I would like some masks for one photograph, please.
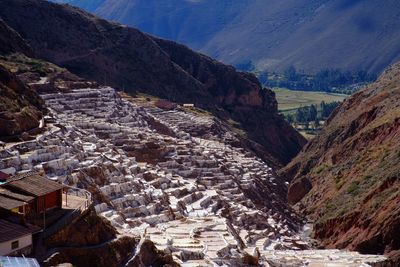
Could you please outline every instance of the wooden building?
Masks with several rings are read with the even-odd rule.
[[[50,180],[43,176],[35,172],[29,172],[27,173],[19,174],[11,177],[6,183],[0,185],[0,195],[8,198],[26,202],[28,204],[19,208],[19,212],[25,214],[40,214],[52,209],[62,209],[62,195],[63,185]]]
[[[2,217],[1,214],[1,210],[5,211],[6,210],[15,213],[23,214],[24,215],[29,213],[30,211],[30,205],[35,202],[34,201],[35,198],[32,196],[21,194],[19,194],[9,190],[4,186],[0,186],[0,217]]]
[[[36,172],[28,172],[12,176],[0,185],[0,219],[5,219],[22,224],[29,223],[45,228],[56,220],[63,214],[62,205],[62,192],[65,185],[52,181]]]

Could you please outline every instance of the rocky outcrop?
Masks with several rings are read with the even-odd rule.
[[[259,83],[253,75],[237,72],[232,67],[221,64],[205,56],[198,54],[183,46],[151,37],[134,29],[100,19],[71,6],[62,6],[39,0],[5,0],[0,3],[0,14],[4,20],[25,38],[38,56],[67,68],[74,73],[101,83],[114,86],[131,93],[143,92],[180,103],[193,103],[212,112],[225,120],[235,119],[247,133],[246,137],[261,145],[253,144],[256,152],[275,166],[288,162],[301,148],[306,141],[277,114],[275,95],[271,91],[262,89]],[[27,15],[20,16],[21,12]]]
[[[0,139],[9,138],[7,137],[17,136],[24,132],[29,131],[39,126],[40,120],[42,117],[42,112],[44,109],[44,105],[38,94],[32,90],[27,86],[18,78],[6,68],[0,65]]]
[[[129,237],[125,237],[117,238],[117,231],[107,220],[97,215],[95,211],[91,210],[88,214],[84,215],[75,222],[67,226],[60,231],[49,237],[45,241],[47,251],[52,254],[48,259],[44,261],[44,266],[54,266],[63,263],[70,263],[74,266],[120,266],[134,254],[138,242],[135,238]]]
[[[365,253],[375,253],[396,255],[396,251],[400,250],[400,237],[399,233],[400,209],[398,204],[400,199],[400,64],[396,64],[386,70],[381,76],[378,81],[346,100],[332,115],[323,131],[312,141],[303,150],[290,164],[283,169],[282,173],[292,180],[289,189],[288,200],[315,221],[314,236],[326,247],[348,248]]]
[[[91,210],[87,215],[81,218],[77,221],[67,226],[58,232],[46,239],[46,245],[48,249],[56,247],[60,247],[68,245],[74,247],[95,245],[112,240],[117,237],[117,231],[111,225],[108,221],[101,217],[97,216],[94,210]]]
[[[123,266],[124,262],[133,256],[137,241],[133,238],[127,237],[125,236],[100,246],[87,247],[74,247],[64,248],[58,252],[54,253],[50,258],[43,263],[43,266],[55,266],[64,263],[70,263],[74,266],[80,267],[93,266],[105,266],[116,267]]]
[[[153,242],[149,240],[144,240],[144,242],[140,245],[140,249],[131,262],[127,265],[131,267],[142,266],[165,267],[178,267],[179,265],[173,259],[171,255],[157,249]]]
[[[70,90],[79,87],[91,87],[96,85],[96,83],[86,81],[80,78],[66,70],[48,62],[26,56],[30,54],[29,50],[25,51],[19,50],[17,42],[15,50],[9,50],[11,53],[4,53],[0,59],[0,128],[0,138],[3,140],[16,140],[22,138],[29,138],[42,130],[40,127],[40,121],[47,112],[43,101],[37,93],[52,92],[61,92]],[[10,42],[16,42],[11,37]],[[0,48],[7,47],[0,44]]]

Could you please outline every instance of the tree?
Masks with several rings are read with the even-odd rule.
[[[298,77],[297,78],[297,73],[295,67],[293,66],[291,66],[287,68],[284,72],[284,74],[287,80],[290,81],[296,81]]]
[[[294,121],[294,117],[293,114],[289,114],[285,116],[287,117],[286,118],[289,124],[290,122],[290,124],[294,123],[295,119]]]
[[[306,119],[304,109],[305,108],[301,107],[297,109],[296,112],[296,116],[295,114],[296,120],[296,122],[300,122],[301,123],[306,121]]]
[[[330,115],[334,110],[334,109],[340,105],[340,102],[335,102],[327,103],[321,102],[321,117],[324,118],[328,118]]]
[[[321,116],[322,118],[323,116],[323,112],[326,108],[326,104],[323,100],[320,104]]]
[[[318,113],[317,109],[315,105],[311,105],[309,109],[309,112],[308,121],[315,121],[317,118]]]
[[[316,118],[314,122],[315,129],[318,129],[320,127],[320,123],[319,118]]]

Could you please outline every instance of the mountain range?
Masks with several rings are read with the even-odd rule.
[[[400,3],[395,0],[382,1],[374,0],[297,0],[242,0],[238,1],[218,0],[168,0],[164,1],[150,0],[54,0],[83,8],[101,17],[135,27],[150,34],[186,44],[190,47],[230,64],[252,64],[258,69],[281,72],[291,65],[307,73],[313,73],[322,69],[335,68],[354,71],[365,70],[371,73],[378,74],[389,65],[400,59]]]

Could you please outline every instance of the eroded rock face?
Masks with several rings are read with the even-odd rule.
[[[400,249],[400,238],[398,231],[400,215],[399,203],[400,199],[400,87],[400,64],[395,64],[384,72],[377,82],[346,100],[334,113],[329,119],[327,125],[321,134],[308,144],[300,154],[281,172],[292,180],[289,189],[288,199],[293,203],[299,202],[298,208],[316,220],[314,236],[320,240],[322,245],[329,247],[347,248],[366,253],[393,253]],[[312,188],[304,183],[308,179]]]
[[[236,72],[233,67],[224,65],[205,56],[198,54],[183,46],[146,35],[134,29],[105,21],[70,6],[62,6],[38,0],[5,0],[0,3],[0,13],[4,20],[16,30],[28,41],[37,55],[52,62],[65,67],[74,73],[101,83],[114,86],[131,93],[143,92],[179,103],[193,103],[197,106],[207,109],[226,121],[230,119],[236,120],[248,134],[248,138],[260,144],[259,148],[254,144],[257,154],[274,166],[282,166],[298,153],[306,141],[277,114],[277,104],[272,91],[262,89],[254,75]],[[27,16],[19,16],[22,12]]]
[[[310,182],[307,178],[302,178],[302,179],[294,181],[291,185],[288,190],[288,202],[292,204],[296,204],[298,202],[311,190],[312,186]]]

